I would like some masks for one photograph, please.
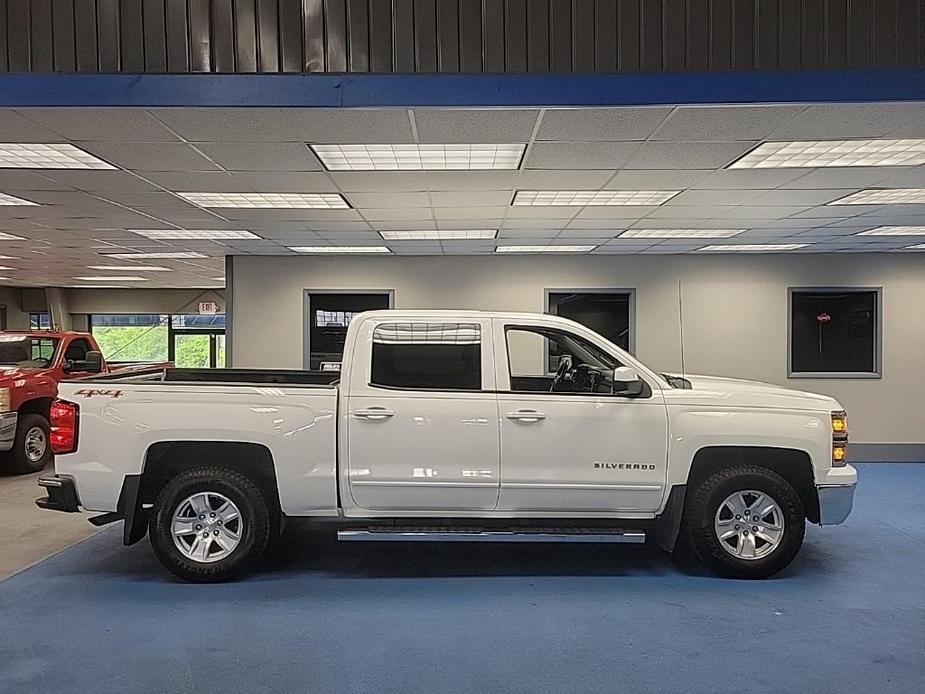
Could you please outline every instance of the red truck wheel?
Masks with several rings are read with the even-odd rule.
[[[13,448],[6,455],[5,468],[14,474],[26,474],[40,471],[52,460],[52,453],[49,441],[50,426],[46,418],[38,414],[24,414],[19,416]]]

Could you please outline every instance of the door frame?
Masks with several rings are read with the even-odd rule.
[[[303,288],[302,353],[302,368],[310,371],[311,347],[310,343],[311,321],[311,294],[329,294],[342,295],[361,294],[382,295],[388,297],[388,309],[393,309],[395,305],[395,289],[361,289],[353,288],[345,289]]]
[[[217,366],[217,336],[226,334],[225,328],[205,328],[173,329],[171,325],[168,331],[168,361],[174,363],[176,354],[176,337],[183,335],[207,335],[210,337],[209,352],[209,360],[210,364],[208,368],[226,368]],[[227,359],[227,341],[226,343],[226,361]]]

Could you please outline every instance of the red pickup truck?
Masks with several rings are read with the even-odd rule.
[[[51,404],[57,393],[57,382],[102,373],[152,367],[152,364],[107,364],[92,334],[64,331],[34,331],[30,332],[0,332],[0,468],[15,474],[22,474],[39,471],[50,461],[52,454],[49,442],[49,417]]]

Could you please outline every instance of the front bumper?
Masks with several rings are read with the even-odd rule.
[[[840,468],[832,468],[823,483],[817,485],[820,514],[820,525],[835,525],[843,523],[849,515],[853,507],[853,499],[857,484],[857,472],[851,465]]]
[[[36,499],[35,503],[39,508],[67,512],[76,512],[80,510],[76,487],[73,479],[54,474],[40,477],[37,484],[48,491],[48,496]]]
[[[0,413],[0,452],[10,451],[14,444],[18,420],[18,413],[14,411]]]

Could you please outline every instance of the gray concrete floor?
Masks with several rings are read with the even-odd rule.
[[[49,467],[44,473],[16,476],[0,472],[0,580],[13,574],[94,534],[99,530],[87,522],[88,514],[64,513],[42,510],[35,506],[34,500],[45,494],[35,483],[40,474],[51,472]]]

